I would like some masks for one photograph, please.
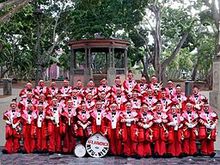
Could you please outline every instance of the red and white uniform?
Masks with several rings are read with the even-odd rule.
[[[198,123],[198,114],[194,111],[190,110],[192,111],[185,111],[182,113],[182,117],[184,118],[183,124],[184,122],[183,133],[183,139],[184,137],[183,144],[183,153],[187,154],[188,155],[192,155],[197,154],[196,138],[198,135],[198,131],[196,127]]]
[[[185,106],[185,102],[187,101],[187,98],[184,93],[180,93],[182,94],[178,94],[173,97],[172,101],[177,102],[178,102],[179,108],[181,111],[183,110]]]
[[[28,105],[28,104],[32,103],[30,104],[35,105],[38,103],[37,99],[36,99],[33,97],[29,98],[23,98],[19,103],[18,107],[20,108],[22,112],[26,109],[27,109]]]
[[[143,157],[150,156],[152,155],[151,146],[150,146],[153,140],[153,132],[152,128],[154,117],[152,112],[150,111],[146,111],[148,112],[140,112],[139,115],[139,119],[138,126],[139,132],[138,141],[137,152],[138,156]]]
[[[71,95],[72,91],[72,87],[70,86],[62,86],[59,90],[62,94],[63,97],[67,97]]]
[[[48,87],[46,86],[36,86],[34,90],[35,97],[36,97],[37,99],[40,94],[44,94],[46,97],[48,94]]]
[[[117,90],[124,91],[124,89],[123,85],[115,84],[117,85],[113,85],[111,89],[112,92],[116,94],[117,92]]]
[[[144,95],[142,98],[142,102],[148,105],[151,110],[153,109],[153,107],[158,100],[157,99],[155,96],[148,96]]]
[[[96,103],[95,99],[88,99],[90,100],[85,100],[86,107],[90,110],[92,110],[94,107]]]
[[[36,144],[35,140],[36,136],[36,120],[37,116],[36,112],[31,109],[32,110],[26,109],[28,110],[24,110],[22,116],[23,133],[24,143],[24,151],[27,153],[32,153],[36,148]]]
[[[90,122],[91,117],[89,112],[88,109],[82,110],[80,109],[77,115],[77,129],[75,130],[76,132],[76,136],[80,138],[81,139],[81,143],[83,143],[84,144],[89,136],[92,134],[91,125],[91,120]]]
[[[209,107],[208,108],[206,111],[202,110],[199,115],[199,124],[200,122],[199,129],[199,137],[201,144],[201,153],[204,155],[209,155],[211,156],[214,152],[214,143],[216,140],[216,127],[218,119],[218,117],[216,113]]]
[[[98,92],[100,93],[101,92],[105,92],[107,94],[111,91],[111,87],[107,85],[100,85],[98,88]]]
[[[190,103],[191,101],[194,105],[194,106],[197,110],[201,110],[201,106],[204,104],[203,101],[205,98],[206,97],[200,94],[194,94],[189,97]]]
[[[162,156],[167,153],[166,147],[166,143],[168,136],[167,121],[167,117],[168,117],[166,113],[161,111],[155,111],[154,114],[154,123],[152,128],[153,130],[153,139],[155,143],[154,148],[154,154],[161,156]]]
[[[10,109],[5,112],[3,118],[4,119],[6,123],[5,130],[6,144],[5,142],[4,150],[9,154],[18,152],[20,148],[20,144],[19,141],[21,137],[21,132],[20,134],[21,129],[20,125],[21,119],[21,114],[19,110],[19,109],[15,108],[17,109]]]
[[[170,105],[172,102],[170,99],[166,98],[164,98],[164,97],[158,100],[161,102],[163,109],[164,112],[167,112],[169,110],[170,106]]]
[[[86,94],[91,93],[94,97],[98,92],[98,91],[96,87],[87,87],[84,91],[84,95],[88,95]]]
[[[138,83],[136,86],[137,90],[142,94],[145,92],[148,86],[148,84],[146,83]]]
[[[48,151],[47,150],[47,127],[46,114],[45,110],[38,110],[36,113],[37,116],[36,121],[36,137],[37,135],[36,142],[36,147],[37,151],[44,152]]]
[[[118,95],[120,94],[116,94],[112,93],[112,102],[114,102],[118,105],[118,109],[121,110],[123,109],[122,105],[127,101],[127,99],[125,95],[123,94]]]
[[[55,106],[51,106],[53,105],[49,106],[46,112],[46,117],[48,120],[48,134],[49,138],[48,145],[48,151],[53,153],[56,152],[61,152],[61,133],[63,126],[62,128],[62,123],[60,123],[61,114],[62,110],[60,106],[54,105]]]
[[[128,79],[124,81],[123,83],[124,91],[125,89],[126,93],[131,94],[131,93],[137,84],[137,82],[136,81],[132,79],[133,80],[128,80]]]
[[[74,137],[75,131],[74,133],[75,128],[76,118],[76,108],[71,105],[72,106],[68,106],[68,104],[64,109],[64,110],[61,115],[62,117],[62,124],[64,124],[63,127],[63,131],[62,129],[61,133],[64,137],[63,142],[63,149],[62,147],[64,153],[72,153],[75,147],[76,142]]]
[[[169,99],[172,99],[176,94],[176,90],[173,86],[172,88],[167,87],[165,88],[167,93],[168,93],[169,97]]]
[[[132,108],[138,110],[141,108],[141,104],[142,102],[141,98],[132,98],[130,101],[132,105]]]
[[[107,130],[105,128],[104,118],[106,114],[106,113],[105,109],[101,108],[102,107],[98,108],[96,107],[92,110],[91,114],[92,128],[93,135],[94,134],[98,132],[99,133],[105,134]]]
[[[59,88],[57,87],[48,87],[48,97],[54,98],[52,97],[54,97],[58,94],[59,90]]]
[[[71,99],[73,104],[73,106],[75,109],[79,107],[81,103],[81,101],[84,99],[79,95],[75,96],[74,95]]]
[[[168,114],[168,124],[166,125],[170,126],[168,128],[168,142],[167,153],[171,154],[173,156],[180,156],[182,153],[182,148],[183,132],[182,133],[183,120],[184,120],[180,113],[174,112]]]
[[[120,111],[116,110],[117,111],[110,111],[106,114],[105,119],[105,124],[107,128],[107,136],[110,142],[110,150],[111,154],[116,155],[120,155],[122,152],[122,145],[120,137]]]
[[[136,111],[132,110],[129,110],[125,109],[125,110],[121,115],[122,120],[121,118],[122,125],[121,129],[122,135],[122,141],[124,142],[123,153],[124,154],[127,156],[131,156],[136,154],[138,138],[138,129],[136,124],[135,123],[138,119],[138,115]]]

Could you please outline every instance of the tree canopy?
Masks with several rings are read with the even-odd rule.
[[[219,2],[214,0],[210,1],[206,0],[194,0],[190,1],[174,0],[74,0],[39,0],[35,1],[27,0],[0,0],[0,11],[0,51],[1,77],[8,75],[12,75],[24,79],[29,79],[33,77],[38,70],[42,71],[50,65],[55,62],[66,69],[69,67],[69,49],[67,43],[70,39],[95,38],[97,36],[105,38],[121,38],[129,40],[131,43],[129,50],[129,66],[140,65],[141,72],[148,77],[152,74],[156,74],[160,80],[175,79],[181,78],[182,72],[186,72],[191,79],[210,79],[210,74],[212,66],[212,60],[219,50],[218,44],[219,24],[220,17],[219,10]],[[57,54],[57,50],[64,50],[61,56]],[[37,75],[38,79],[43,75]]]

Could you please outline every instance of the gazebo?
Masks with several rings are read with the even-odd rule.
[[[79,78],[82,82],[87,83],[92,78],[95,82],[97,86],[100,80],[104,78],[108,80],[109,85],[112,85],[114,83],[114,79],[116,75],[120,75],[123,79],[124,78],[128,68],[127,63],[127,53],[129,42],[125,40],[117,39],[82,39],[84,40],[72,41],[69,42],[69,46],[71,47],[70,68],[70,81],[73,85]]]

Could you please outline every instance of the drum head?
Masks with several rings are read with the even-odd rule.
[[[74,149],[75,156],[80,158],[85,156],[86,152],[86,151],[85,147],[81,144],[77,144],[79,145],[76,145],[75,150]]]
[[[108,153],[109,147],[109,143],[107,139],[102,135],[98,133],[93,135],[87,140],[86,145],[86,150],[88,154],[92,157],[97,158],[103,157]]]

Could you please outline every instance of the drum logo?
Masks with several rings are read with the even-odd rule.
[[[94,135],[89,138],[86,143],[86,150],[88,154],[92,157],[104,157],[107,153],[109,149],[109,143],[107,139],[103,136],[100,134],[98,133]]]

